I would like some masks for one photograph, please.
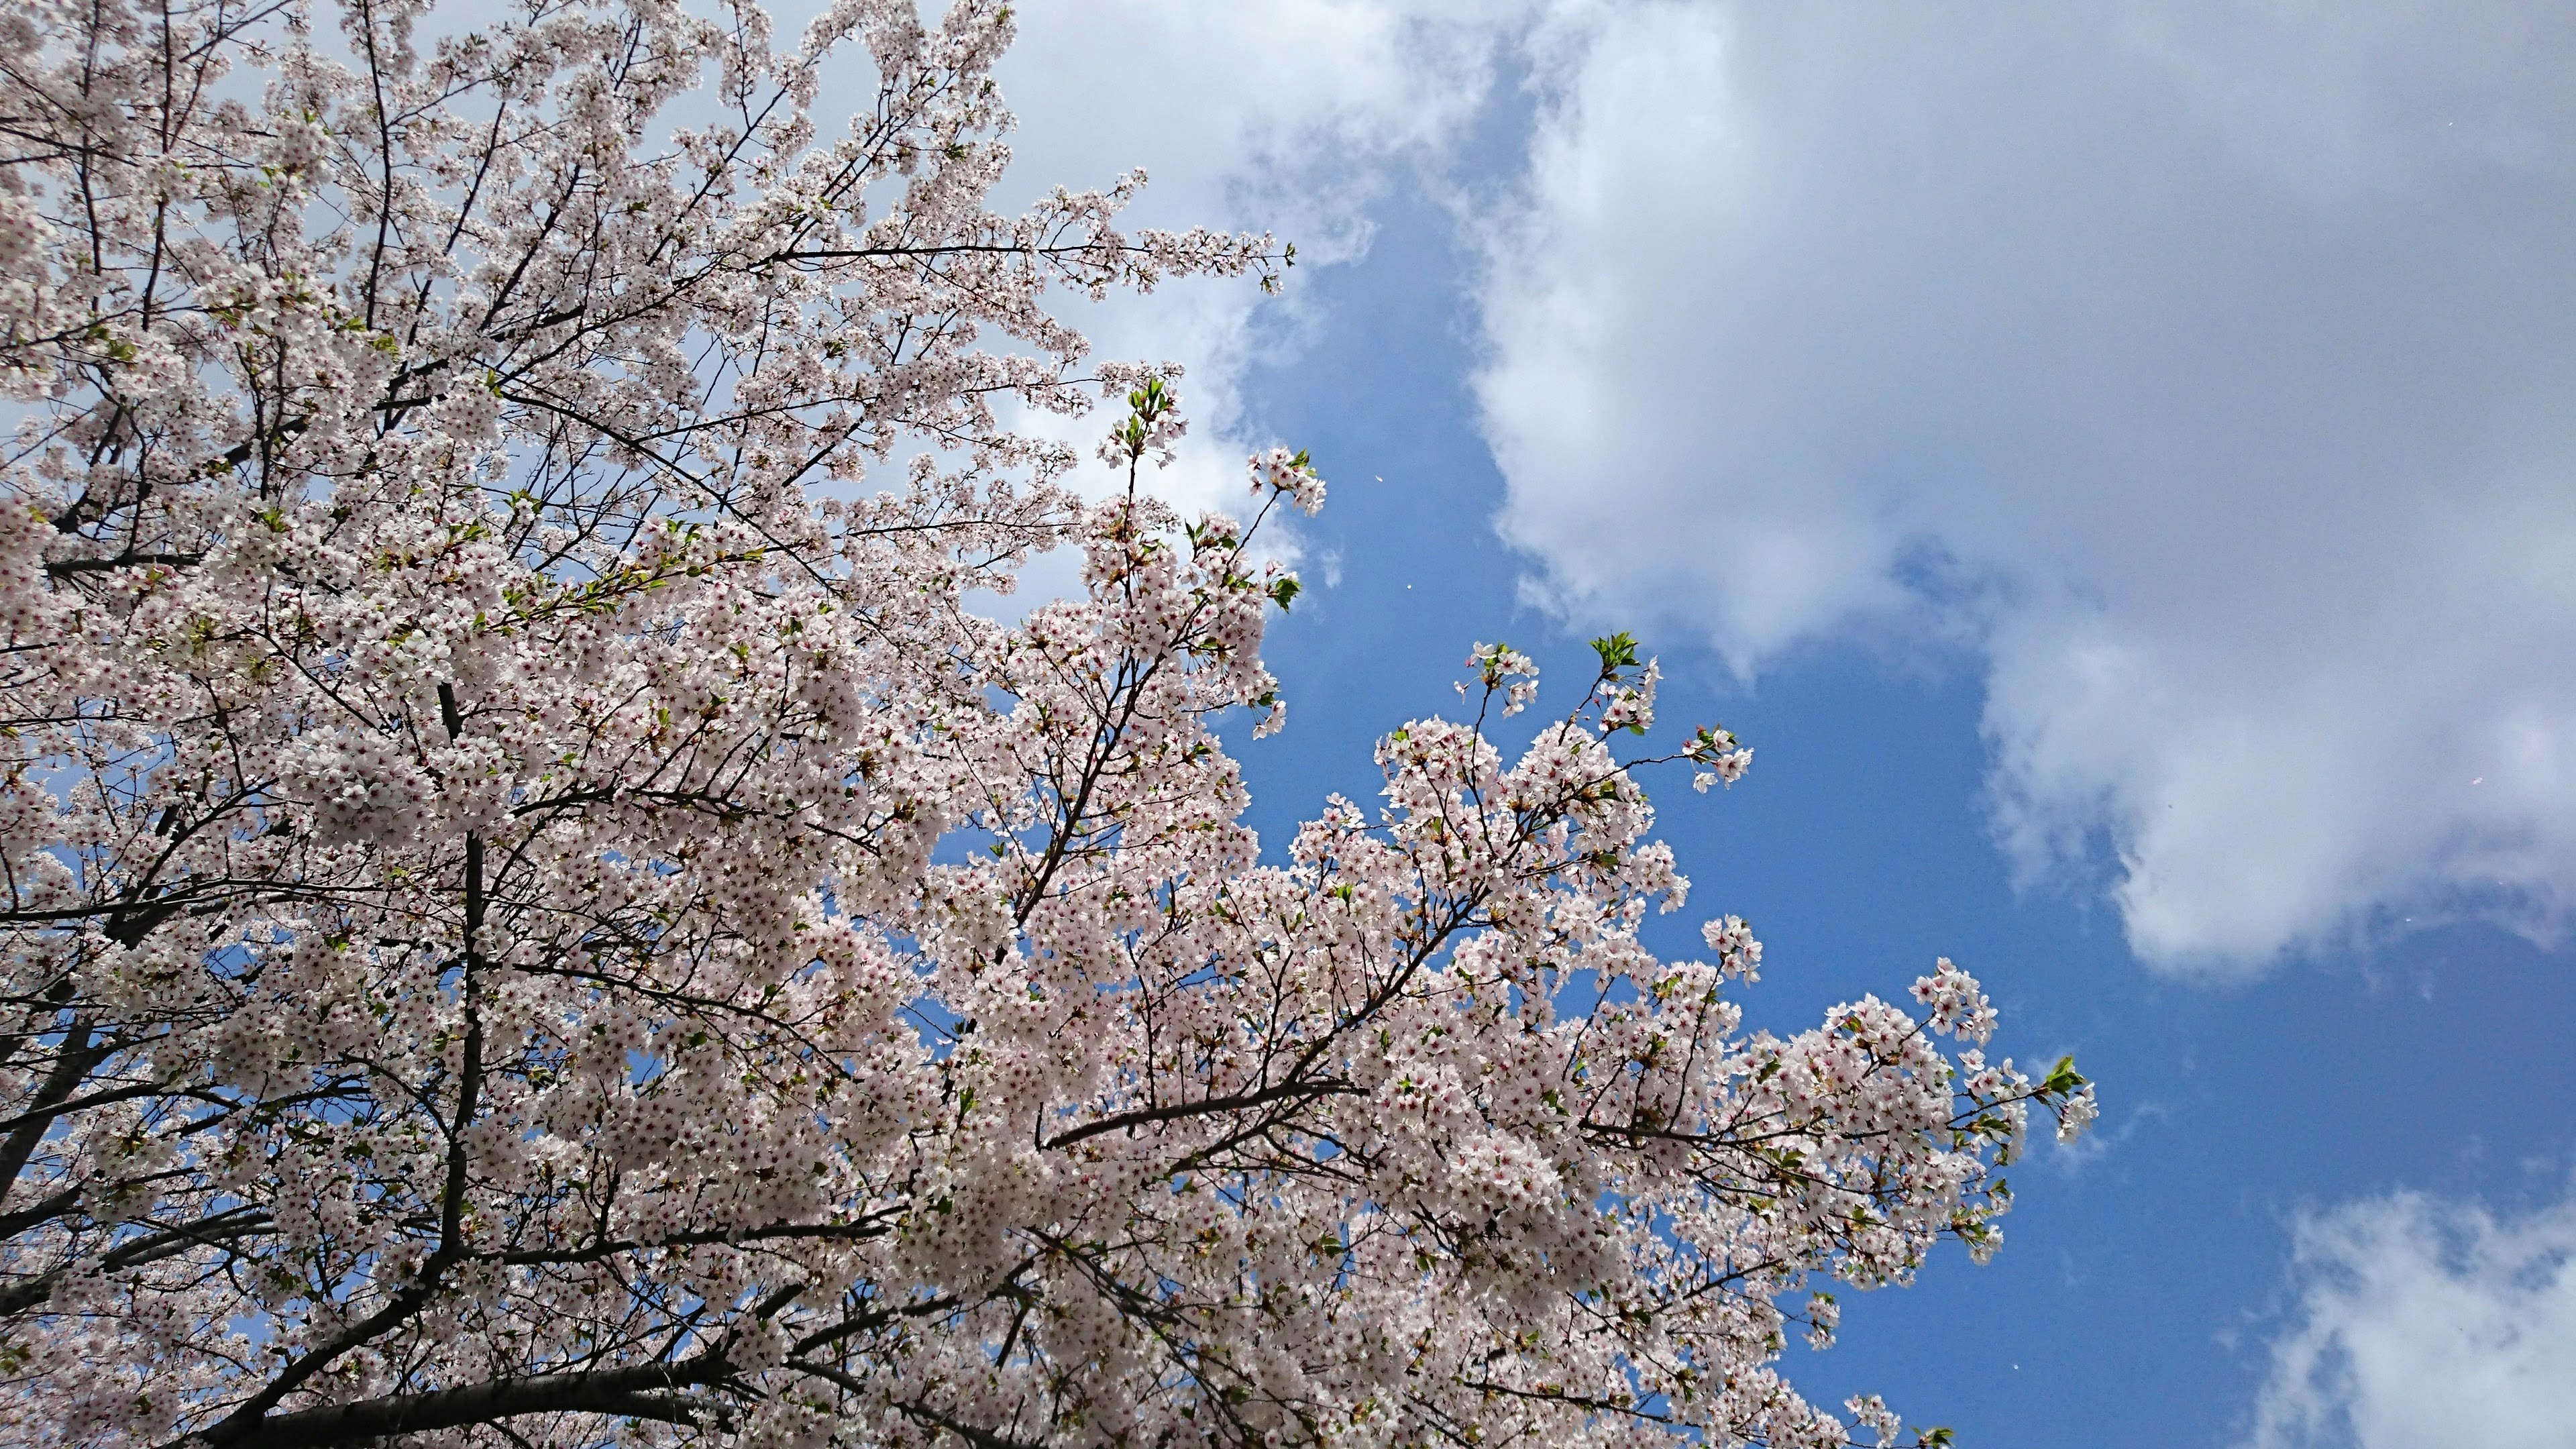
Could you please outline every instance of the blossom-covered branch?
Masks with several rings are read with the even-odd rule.
[[[1867,998],[1796,1038],[1744,1034],[1724,986],[1761,960],[1741,920],[1710,925],[1711,964],[1658,961],[1638,931],[1687,891],[1614,738],[1652,729],[1655,669],[1618,635],[1581,699],[1508,765],[1485,726],[1535,697],[1526,657],[1479,648],[1474,721],[1415,720],[1382,742],[1383,805],[1336,801],[1265,865],[1216,724],[1235,710],[1285,718],[1259,644],[1299,584],[1255,546],[1274,509],[1319,507],[1325,485],[1302,452],[1254,457],[1247,517],[1180,517],[1147,484],[1184,425],[1169,373],[1097,361],[1048,304],[1198,272],[1274,281],[1291,254],[1262,237],[1117,229],[1140,177],[995,214],[1008,118],[991,81],[1009,12],[975,0],[927,24],[905,0],[839,0],[784,47],[756,7],[533,0],[460,28],[422,2],[15,4],[0,21],[0,374],[19,412],[0,487],[0,1421],[10,1442],[63,1445],[1674,1443],[1838,1444],[1897,1424],[1874,1400],[1818,1411],[1774,1372],[1790,1324],[1830,1336],[1830,1298],[1782,1306],[1812,1281],[1901,1282],[1943,1236],[1988,1253],[2031,1104],[2080,1129],[2091,1095],[2069,1063],[2038,1080],[1937,1038],[1993,1029],[1976,983],[1946,964],[1916,986],[1928,1018]],[[1125,485],[1090,503],[1064,484],[1074,453],[1010,425],[1019,411],[1075,413],[1125,401],[1101,453]],[[1082,589],[1004,625],[967,606],[1055,548],[1082,553]],[[1713,728],[1679,750],[1706,783],[1740,776],[1749,754]]]

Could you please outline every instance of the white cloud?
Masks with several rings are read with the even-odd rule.
[[[2108,854],[2131,944],[2151,963],[2212,971],[2467,913],[2546,937],[2576,902],[2576,250],[2575,13],[2560,7],[1926,5],[1903,7],[1567,4],[1533,42],[1540,113],[1521,210],[1493,221],[1483,307],[1493,351],[1479,382],[1488,435],[1509,485],[1500,528],[1537,561],[1531,594],[1582,623],[1695,631],[1746,673],[1819,639],[1969,642],[1986,662],[1997,832],[2030,873]]]
[[[2576,1201],[2519,1220],[2501,1222],[2481,1209],[2442,1205],[2411,1195],[2356,1204],[2301,1224],[2297,1238],[2299,1294],[2294,1323],[2273,1348],[2273,1371],[2259,1401],[2251,1449],[2450,1449],[2539,1449],[2576,1442],[2576,1230]]]
[[[1299,274],[1365,254],[1369,207],[1396,168],[1435,164],[1491,87],[1497,45],[1519,0],[1274,0],[1254,6],[1190,0],[1033,0],[1017,8],[1019,37],[997,77],[1022,127],[1013,137],[1013,169],[996,200],[1006,206],[1034,199],[1049,185],[1104,186],[1132,166],[1146,169],[1151,183],[1127,220],[1136,226],[1213,226],[1270,232],[1297,245],[1299,266],[1284,297],[1264,300],[1248,281],[1191,281],[1070,313],[1103,358],[1180,363],[1188,370],[1180,391],[1194,427],[1161,491],[1188,507],[1244,508],[1246,451],[1278,440],[1254,435],[1245,421],[1241,377],[1263,349],[1295,346]],[[1063,431],[1087,446],[1107,425],[1097,417]]]

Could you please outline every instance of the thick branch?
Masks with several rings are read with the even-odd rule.
[[[719,1357],[701,1357],[674,1364],[502,1379],[457,1388],[400,1395],[267,1416],[222,1433],[200,1436],[201,1443],[256,1443],[266,1449],[323,1449],[327,1446],[364,1443],[399,1434],[427,1433],[529,1415],[572,1412],[690,1424],[704,1416],[702,1407],[672,1391],[718,1382],[733,1375],[734,1368]]]

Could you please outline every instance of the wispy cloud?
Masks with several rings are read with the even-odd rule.
[[[1007,101],[1023,121],[1002,200],[1017,203],[1052,185],[1105,185],[1129,168],[1145,168],[1150,185],[1129,218],[1137,226],[1214,226],[1271,232],[1297,246],[1300,270],[1351,262],[1367,253],[1370,207],[1395,177],[1440,165],[1461,128],[1485,101],[1519,0],[1280,0],[1258,5],[1211,5],[1189,0],[1035,0],[1018,8],[1020,37],[998,73]],[[1247,281],[1188,281],[1146,298],[1119,298],[1070,314],[1105,358],[1184,364],[1181,393],[1194,426],[1161,490],[1187,507],[1244,508],[1246,451],[1281,441],[1258,435],[1247,421],[1241,379],[1255,361],[1297,347],[1308,318],[1300,287],[1266,300]],[[1094,419],[1064,428],[1086,446],[1106,425]]]
[[[2447,1449],[2544,1449],[2576,1440],[2576,1199],[2519,1219],[2500,1219],[2479,1208],[2403,1195],[2360,1203],[2308,1219],[2298,1229],[2294,1320],[2272,1347],[2272,1371],[2260,1400],[2249,1449]]]

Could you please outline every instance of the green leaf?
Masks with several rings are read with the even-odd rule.
[[[1601,658],[1603,675],[1607,676],[1624,667],[1633,667],[1639,663],[1636,642],[1628,632],[1621,631],[1611,635],[1591,640],[1590,645]]]
[[[1294,598],[1302,591],[1302,585],[1295,575],[1283,575],[1273,583],[1269,591],[1269,596],[1284,612],[1288,611]]]
[[[2073,1056],[2062,1056],[2050,1074],[2041,1084],[2041,1093],[2052,1095],[2064,1095],[2073,1093],[2088,1084],[2089,1080],[2075,1070]]]

